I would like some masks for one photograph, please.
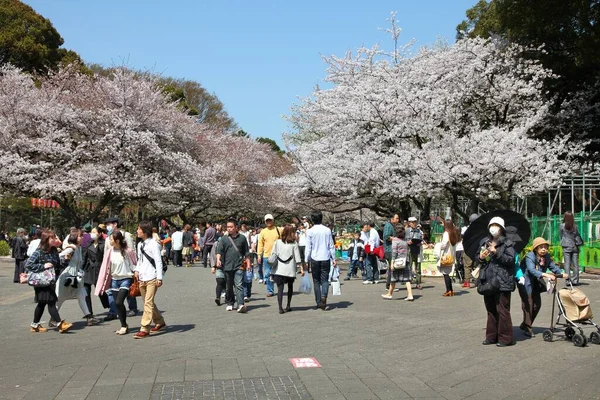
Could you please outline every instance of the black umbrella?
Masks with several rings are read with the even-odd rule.
[[[495,217],[499,217],[503,219],[505,223],[506,233],[507,238],[513,242],[516,254],[520,253],[525,247],[529,241],[531,233],[530,225],[524,216],[516,212],[509,210],[498,210],[482,215],[470,224],[463,237],[463,244],[465,253],[472,259],[478,256],[480,249],[480,244],[483,239],[489,236],[489,232],[488,225],[491,219]]]

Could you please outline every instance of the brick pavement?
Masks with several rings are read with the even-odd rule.
[[[28,333],[33,311],[32,288],[11,283],[11,259],[0,259],[0,361],[0,399],[185,399],[189,398],[254,399],[397,399],[405,398],[484,399],[600,398],[600,388],[597,377],[600,366],[600,345],[577,348],[567,341],[543,342],[541,335],[529,340],[516,330],[517,345],[504,349],[481,345],[486,314],[481,297],[471,290],[458,290],[455,298],[442,298],[443,281],[430,277],[414,303],[401,301],[404,291],[397,293],[398,299],[387,301],[380,299],[385,285],[363,285],[357,280],[344,283],[342,296],[330,297],[331,311],[313,310],[314,297],[298,294],[293,301],[294,312],[278,315],[275,298],[265,298],[263,285],[255,284],[247,315],[228,312],[214,304],[214,278],[205,268],[170,268],[165,285],[158,293],[157,302],[169,326],[165,332],[144,340],[132,340],[132,333],[121,338],[113,333],[118,327],[117,320],[86,328],[76,301],[66,302],[61,311],[63,318],[76,322],[72,333],[61,335],[54,331],[43,334]],[[600,281],[584,281],[583,289],[592,301],[592,308],[600,314]],[[543,307],[536,323],[536,332],[541,333],[550,320],[550,298],[543,295]],[[289,360],[293,357],[316,357],[322,368],[294,369]],[[518,296],[513,296],[513,325],[518,326],[521,314]],[[140,316],[128,319],[133,332],[139,328]],[[93,306],[100,311],[99,300]]]

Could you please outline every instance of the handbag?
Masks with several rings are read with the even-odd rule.
[[[487,296],[497,294],[500,290],[500,282],[498,278],[495,274],[491,276],[487,276],[492,272],[486,267],[479,273],[483,272],[483,275],[478,279],[477,286],[477,291],[480,295]]]
[[[52,285],[56,282],[56,275],[54,267],[47,269],[40,272],[29,272],[27,282],[29,286],[41,288],[44,287],[48,287]]]
[[[451,253],[446,253],[448,254],[443,255],[440,260],[440,265],[443,267],[449,267],[453,266],[455,261],[454,258]]]
[[[140,297],[141,295],[140,287],[138,278],[134,275],[129,290],[129,296],[132,297]]]
[[[385,255],[384,248],[383,246],[379,246],[374,249],[373,250],[372,254],[376,255],[379,259],[384,259]]]
[[[338,281],[332,281],[331,283],[332,291],[332,295],[335,296],[339,296],[342,294],[341,289],[341,283],[338,279]]]
[[[400,270],[406,268],[407,262],[407,257],[405,256],[401,256],[403,257],[398,257],[395,259],[394,260],[392,265],[394,270]]]

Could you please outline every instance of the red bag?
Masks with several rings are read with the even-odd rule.
[[[370,255],[371,253],[371,249],[369,244],[366,244],[364,247],[365,254]]]
[[[385,255],[384,248],[383,246],[379,246],[373,250],[373,254],[377,256],[380,259],[384,259]]]

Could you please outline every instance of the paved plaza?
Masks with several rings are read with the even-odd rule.
[[[587,399],[600,398],[600,346],[577,347],[559,337],[554,343],[543,342],[541,333],[550,321],[551,298],[543,294],[543,307],[536,323],[536,337],[528,340],[517,328],[521,317],[519,297],[514,293],[512,306],[517,346],[502,348],[482,345],[486,315],[482,299],[474,290],[462,290],[455,284],[456,297],[442,298],[444,287],[442,279],[426,278],[424,291],[415,291],[416,300],[412,303],[401,300],[405,292],[394,293],[397,299],[389,301],[381,299],[385,285],[362,285],[358,279],[343,283],[342,296],[330,297],[330,311],[314,310],[314,296],[298,294],[293,299],[293,312],[279,315],[275,297],[266,298],[264,285],[254,282],[253,295],[246,315],[228,311],[214,304],[215,280],[209,269],[170,267],[156,301],[168,324],[167,330],[143,340],[134,340],[133,335],[117,336],[118,321],[105,322],[93,327],[86,327],[76,301],[67,301],[61,310],[61,317],[76,323],[71,333],[60,335],[54,330],[41,335],[28,332],[34,309],[32,288],[12,283],[13,260],[0,258],[0,366],[0,399],[353,399],[357,400],[419,398],[457,399]],[[600,320],[600,281],[585,279],[582,286]],[[314,358],[320,367],[294,368],[290,358]],[[127,320],[134,333],[139,327],[139,316]],[[94,299],[94,311],[103,315],[99,300]],[[50,317],[45,312],[43,322]]]

